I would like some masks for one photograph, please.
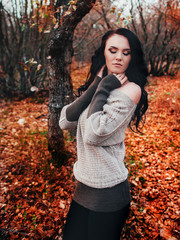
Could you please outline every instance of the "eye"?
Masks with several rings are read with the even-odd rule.
[[[122,53],[126,56],[130,55],[132,53],[129,51]]]
[[[116,54],[114,53],[118,52],[114,49],[109,49],[109,50],[112,54]]]

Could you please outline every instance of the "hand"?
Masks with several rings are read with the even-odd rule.
[[[103,76],[103,72],[106,65],[104,65],[97,74],[97,76],[102,78]]]
[[[126,73],[122,73],[118,74],[113,73],[118,79],[120,82],[122,86],[128,79],[125,74]]]

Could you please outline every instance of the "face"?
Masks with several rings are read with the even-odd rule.
[[[128,40],[127,38],[121,35],[115,34],[111,36],[106,42],[104,53],[105,58],[106,62],[106,65],[108,69],[108,74],[113,73],[117,74],[125,72],[130,62],[131,58],[131,51]]]

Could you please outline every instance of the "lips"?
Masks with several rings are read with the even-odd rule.
[[[119,63],[115,63],[111,65],[117,66],[121,66],[123,65]]]

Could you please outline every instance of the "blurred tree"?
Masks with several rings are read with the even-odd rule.
[[[145,5],[144,1],[140,0],[137,0],[137,5],[135,6],[133,0],[131,0],[131,7],[130,11],[132,16],[136,16],[132,21],[132,22],[129,26],[140,38],[144,48],[145,55],[149,68],[149,73],[155,76],[158,76],[166,74],[171,75],[175,75],[179,68],[179,46],[177,37],[179,32],[179,21],[178,14],[179,10],[178,5],[178,0],[172,0],[174,1],[166,0],[160,1],[156,6],[152,5]]]
[[[169,0],[162,5],[162,2],[161,4],[162,10],[160,7],[159,11],[163,12],[167,17],[168,18],[171,20],[172,24],[177,25],[179,25],[180,27],[180,12],[179,1],[177,0]]]
[[[75,30],[73,42],[74,50],[74,60],[81,66],[85,62],[89,62],[94,52],[100,44],[102,36],[110,29],[116,29],[119,27],[127,27],[127,26],[131,20],[131,16],[127,10],[128,6],[126,3],[122,4],[118,4],[117,5],[118,1],[106,0],[97,0],[95,5],[90,13],[84,17]]]
[[[0,95],[11,95],[15,92],[25,95],[28,95],[32,86],[36,86],[38,88],[43,88],[45,83],[47,73],[45,65],[46,61],[46,47],[48,40],[48,33],[52,28],[54,24],[52,23],[53,17],[51,13],[51,5],[44,5],[36,0],[36,5],[31,0],[31,5],[28,5],[30,1],[17,0],[16,4],[11,0],[11,10],[5,9],[1,1],[0,4],[0,64],[2,69],[6,74],[6,78],[2,79],[1,82]]]
[[[75,1],[70,1],[68,10],[62,11],[62,8],[61,1],[57,2],[56,7],[57,8],[61,9],[59,12],[61,15],[60,17],[56,16],[58,27],[54,31],[54,33],[49,43],[49,113],[48,130],[48,134],[49,150],[51,151],[53,159],[60,164],[63,164],[64,143],[63,135],[62,131],[59,126],[59,122],[60,112],[63,106],[73,99],[71,78],[70,75],[70,71],[71,61],[73,53],[73,37],[74,31],[77,25],[86,14],[90,11],[94,4],[96,0],[79,0]]]
[[[83,18],[76,28],[73,40],[74,56],[75,61],[79,63],[79,67],[80,66],[85,62],[89,62],[95,50],[100,44],[102,35],[109,29],[112,29],[115,21],[115,17],[114,14],[110,13],[111,7],[112,9],[112,4],[110,0],[97,0],[95,5],[90,13]]]

